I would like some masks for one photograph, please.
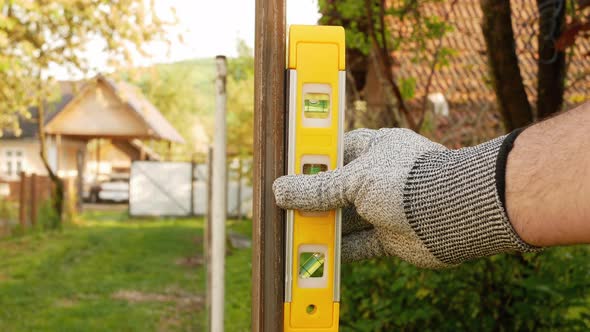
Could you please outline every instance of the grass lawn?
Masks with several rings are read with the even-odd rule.
[[[0,331],[201,331],[205,328],[204,289],[204,267],[194,258],[202,256],[203,219],[129,219],[125,213],[111,212],[84,213],[81,225],[67,226],[62,232],[37,233],[16,237],[0,239]],[[250,249],[234,249],[226,260],[226,331],[248,331],[250,326]],[[228,230],[249,235],[251,223],[228,221]]]

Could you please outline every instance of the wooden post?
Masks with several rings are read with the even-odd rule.
[[[37,177],[35,173],[32,173],[30,179],[30,220],[31,224],[33,227],[36,225],[37,219],[38,199],[37,190]]]
[[[283,331],[284,267],[284,229],[283,212],[276,206],[272,189],[273,180],[285,173],[285,71],[285,49],[286,45],[285,14],[285,0],[256,0],[255,37],[255,98],[254,121],[253,210],[252,291],[252,331]]]
[[[20,180],[19,207],[19,218],[20,224],[23,229],[26,227],[27,220],[26,215],[26,208],[27,204],[26,193],[26,174],[23,170],[20,173]]]
[[[227,64],[225,56],[216,56],[217,75],[216,86],[216,105],[213,161],[211,215],[212,219],[211,232],[211,326],[210,330],[213,332],[220,332],[224,331],[224,309],[225,287],[225,229],[227,206],[227,199],[226,195],[227,191],[226,177],[227,173],[226,154],[226,100],[227,102],[226,86]]]
[[[82,212],[83,208],[83,195],[84,183],[85,161],[85,150],[81,148],[77,150],[76,158],[77,166],[77,200],[76,204],[77,212]]]
[[[172,153],[172,143],[173,142],[169,141],[167,143],[167,155],[168,153],[167,159],[168,161],[172,161],[173,156]]]
[[[98,180],[100,172],[100,138],[97,138],[96,141],[96,175],[95,182],[98,182]]]
[[[140,155],[139,160],[143,161],[146,160],[146,155],[145,150],[143,144],[140,147]]]

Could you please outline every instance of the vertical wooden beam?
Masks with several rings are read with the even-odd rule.
[[[30,179],[30,221],[33,228],[36,224],[37,218],[38,200],[37,189],[38,191],[37,184],[37,177],[35,173],[32,173]]]
[[[26,226],[27,217],[26,214],[27,199],[26,198],[26,174],[23,170],[20,173],[20,180],[19,207],[19,221],[22,228],[24,230]]]
[[[79,148],[76,153],[77,178],[77,196],[76,207],[78,212],[82,212],[83,208],[83,201],[84,177],[85,167],[86,161],[85,163],[86,148]]]
[[[100,171],[100,145],[101,141],[100,138],[97,138],[96,141],[96,177],[95,182],[97,182],[99,177]]]
[[[63,151],[62,142],[62,138],[59,134],[55,136],[56,148],[56,166],[55,173],[59,178],[59,171],[62,165],[62,149]]]
[[[283,331],[284,267],[284,224],[282,211],[276,206],[272,189],[273,180],[285,173],[284,157],[285,151],[285,51],[286,44],[285,15],[285,0],[256,0],[255,39],[255,89],[254,140],[253,233],[252,282],[252,331]]]

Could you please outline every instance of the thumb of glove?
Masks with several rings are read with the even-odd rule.
[[[350,171],[352,164],[341,168],[312,175],[291,175],[283,176],[275,180],[273,184],[273,189],[277,205],[284,209],[293,209],[307,211],[326,211],[344,207],[349,204],[345,189],[346,179]]]

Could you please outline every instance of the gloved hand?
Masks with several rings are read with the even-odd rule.
[[[343,207],[343,222],[342,261],[347,262],[385,255],[395,255],[419,267],[440,268],[456,265],[468,259],[512,251],[534,251],[533,247],[522,241],[509,222],[504,206],[504,177],[507,155],[518,132],[498,138],[474,147],[450,150],[407,129],[386,129],[376,130],[360,129],[345,134],[344,167],[312,175],[291,175],[278,178],[273,185],[276,201],[281,208],[311,211],[324,211]]]

